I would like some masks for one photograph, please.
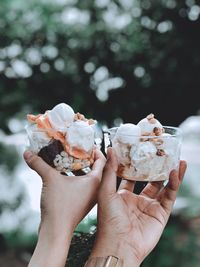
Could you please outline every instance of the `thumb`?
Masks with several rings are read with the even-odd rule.
[[[44,182],[48,177],[50,173],[51,171],[52,173],[52,167],[46,163],[43,159],[32,152],[28,150],[24,152],[24,158],[28,166],[35,171],[40,175],[43,181]]]
[[[115,154],[112,148],[108,148],[107,153],[107,161],[104,170],[102,178],[101,189],[104,192],[111,194],[116,192],[116,188],[117,178],[116,174],[118,167],[118,162]]]
[[[94,177],[95,177],[99,179],[100,182],[102,178],[102,174],[105,164],[106,160],[104,156],[100,150],[96,149],[95,150],[95,161],[92,167],[92,171],[87,175]]]

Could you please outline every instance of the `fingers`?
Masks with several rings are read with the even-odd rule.
[[[163,187],[163,182],[165,181],[160,181],[156,182],[152,182],[147,184],[142,191],[140,195],[141,195],[151,198],[155,198],[160,191]]]
[[[185,174],[186,168],[187,170],[187,165],[186,161],[182,160],[180,161],[179,172],[179,180],[181,183]]]
[[[101,189],[99,189],[103,192],[106,192],[107,194],[111,194],[116,192],[116,187],[117,179],[116,174],[118,167],[118,162],[115,154],[112,148],[108,148],[107,153],[107,161],[104,169],[102,178]]]
[[[29,167],[38,173],[41,177],[43,181],[44,182],[48,176],[49,173],[53,171],[53,168],[46,163],[43,159],[30,151],[25,151],[24,154],[24,158]]]
[[[89,176],[95,177],[99,179],[100,181],[102,177],[102,175],[103,169],[105,165],[106,161],[106,160],[102,152],[98,149],[96,149],[95,152],[95,161],[92,167],[92,170],[89,174]]]
[[[126,180],[122,180],[118,189],[118,191],[123,190],[123,189],[127,190],[131,192],[133,192],[134,188],[136,182],[134,181]]]
[[[167,212],[171,212],[171,210],[175,201],[177,193],[184,176],[186,169],[187,166],[185,161],[181,161],[179,167],[179,172],[174,170],[175,171],[172,171],[170,175],[168,184],[167,185],[160,194],[158,198],[158,199],[163,207]]]
[[[177,192],[179,187],[179,183],[178,172],[174,170],[175,171],[172,171],[170,175],[168,184],[167,185],[160,194],[158,198],[158,199],[160,202],[160,203],[167,212],[171,212],[172,207],[175,201]]]

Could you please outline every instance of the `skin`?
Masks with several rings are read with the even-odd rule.
[[[95,151],[95,161],[92,168],[92,171],[86,175],[80,176],[64,176],[44,162],[41,158],[29,151],[24,152],[24,158],[28,165],[41,176],[43,185],[42,187],[41,202],[41,224],[40,222],[38,241],[35,250],[28,266],[31,267],[42,267],[46,266],[51,267],[61,267],[65,266],[67,256],[74,229],[78,224],[92,208],[96,202],[97,191],[99,187],[105,162],[105,158],[101,152],[97,148]]]
[[[139,195],[132,193],[134,188],[134,182],[123,180],[122,181],[118,190],[116,190],[116,175],[118,164],[116,157],[112,148],[108,148],[108,159],[104,171],[98,197],[98,227],[96,241],[90,257],[105,257],[109,255],[112,255],[124,260],[124,267],[138,267],[147,255],[151,252],[158,242],[171,213],[176,198],[177,192],[183,179],[186,168],[186,161],[181,161],[179,167],[179,171],[172,171],[170,175],[168,184],[163,188],[163,182],[158,182],[148,183],[148,184]]]

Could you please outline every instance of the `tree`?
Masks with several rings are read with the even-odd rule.
[[[125,121],[136,122],[150,112],[154,112],[163,123],[177,125],[186,117],[197,112],[199,108],[197,93],[200,82],[198,72],[200,64],[198,57],[199,41],[198,35],[199,23],[199,6],[192,1],[181,2],[173,0],[161,1],[124,1],[120,0],[90,1],[45,1],[33,0],[25,2],[21,0],[9,1],[3,0],[1,4],[0,11],[1,18],[0,29],[0,71],[0,101],[1,111],[0,116],[2,128],[9,133],[8,120],[14,116],[24,118],[26,112],[42,112],[53,107],[57,102],[66,102],[73,106],[76,111],[80,111],[112,125],[115,118],[121,118]]]

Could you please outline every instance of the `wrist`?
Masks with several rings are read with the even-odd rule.
[[[41,224],[41,226],[39,230],[38,241],[38,242],[42,242],[49,243],[49,245],[63,246],[66,247],[71,240],[73,235],[73,228],[72,228],[67,225],[66,225],[62,227],[52,227],[52,225],[50,226],[47,224]]]
[[[65,231],[61,231],[61,229],[57,229],[48,227],[48,225],[44,224],[42,224],[40,228],[37,244],[34,252],[30,262],[28,266],[31,267],[36,267],[34,266],[41,267],[45,266],[52,267],[64,267],[65,265],[71,240],[73,233],[70,229],[65,228]]]
[[[55,220],[51,220],[51,218],[49,218],[45,220],[41,220],[41,221],[38,233],[38,240],[41,239],[48,239],[49,241],[52,240],[57,243],[63,242],[68,239],[70,238],[71,239],[73,235],[73,233],[75,229],[75,225],[74,225],[68,221],[67,223],[64,223],[64,219],[63,221],[61,217],[57,222]]]
[[[94,246],[91,253],[90,258],[98,258],[102,257],[113,256],[118,258],[123,261],[124,265],[122,266],[127,267],[139,267],[141,263],[141,261],[140,261],[135,253],[134,249],[130,247],[124,239],[120,237],[116,237],[112,236],[108,237],[108,235],[100,236],[97,232],[97,238],[96,238]]]

